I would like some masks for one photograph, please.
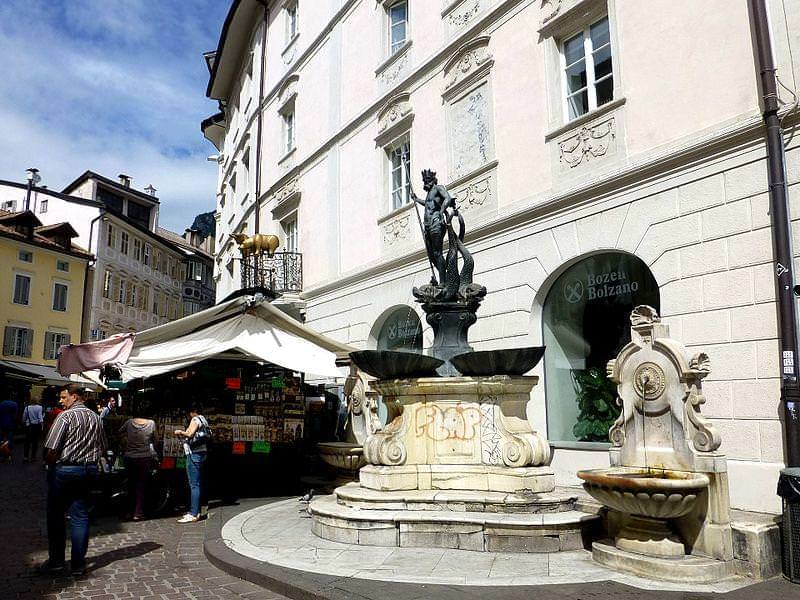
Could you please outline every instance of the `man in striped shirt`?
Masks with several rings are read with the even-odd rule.
[[[107,446],[101,419],[96,413],[84,405],[84,392],[78,384],[69,384],[60,390],[60,401],[65,410],[57,416],[49,431],[44,445],[47,453],[45,459],[49,467],[48,477],[47,522],[49,549],[49,558],[41,567],[41,571],[56,572],[65,568],[65,513],[69,512],[71,535],[71,571],[73,575],[82,575],[85,571],[85,559],[89,538],[88,500],[91,482],[97,471],[97,464]]]

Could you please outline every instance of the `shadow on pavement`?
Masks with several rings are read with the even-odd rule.
[[[90,572],[109,565],[114,562],[128,559],[138,557],[158,549],[162,548],[162,545],[154,542],[141,542],[136,544],[111,550],[93,557],[87,557],[88,568],[87,571]]]

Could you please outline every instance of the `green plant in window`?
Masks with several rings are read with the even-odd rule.
[[[609,430],[619,414],[620,410],[616,403],[616,386],[601,369],[595,367],[584,371],[572,371],[579,411],[577,421],[573,427],[573,433],[579,441],[594,441],[607,442]]]

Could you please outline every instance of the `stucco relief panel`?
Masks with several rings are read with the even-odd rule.
[[[582,168],[593,162],[600,160],[616,153],[617,121],[615,116],[610,116],[585,125],[563,136],[557,140],[557,145],[560,168],[563,172]]]
[[[489,4],[488,0],[462,0],[459,2],[448,2],[443,13],[443,18],[446,22],[448,34],[452,36],[471,23]]]
[[[454,180],[464,176],[485,164],[492,158],[492,145],[490,125],[488,90],[488,85],[484,83],[450,106],[451,169],[451,176]]]

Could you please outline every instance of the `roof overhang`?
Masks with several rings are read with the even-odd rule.
[[[234,0],[224,22],[217,48],[213,55],[213,59],[209,59],[210,52],[205,54],[206,63],[210,68],[210,77],[206,92],[207,97],[219,100],[226,100],[238,73],[238,68],[242,55],[249,46],[251,29],[260,17],[265,4],[258,0]]]

